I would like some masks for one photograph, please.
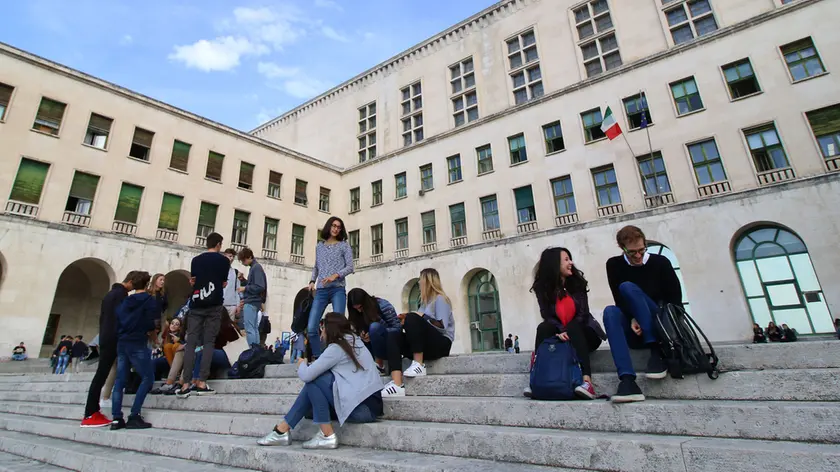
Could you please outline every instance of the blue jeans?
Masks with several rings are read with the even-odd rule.
[[[312,415],[313,423],[318,425],[327,424],[335,417],[333,390],[334,376],[331,371],[327,371],[311,382],[305,384],[294,404],[284,418],[289,427],[293,428],[308,414]],[[368,423],[376,420],[376,415],[363,403],[357,406],[349,416],[346,421],[350,423]]]
[[[314,298],[309,316],[307,329],[308,339],[313,357],[319,357],[322,351],[321,346],[319,324],[327,305],[331,304],[334,312],[345,314],[346,304],[346,291],[344,286],[335,286],[333,287],[320,288],[315,291]]]
[[[625,282],[619,285],[619,292],[628,312],[626,313],[616,306],[609,306],[604,309],[603,320],[611,352],[619,377],[626,375],[636,376],[629,349],[642,349],[657,341],[654,329],[654,319],[659,309],[658,305],[634,283]],[[642,330],[642,337],[638,336],[631,330],[631,319],[636,319]]]
[[[13,354],[12,356],[12,360],[17,361],[22,361],[27,359],[26,354]]]
[[[210,366],[211,373],[215,370],[222,368],[229,369],[231,366],[227,355],[224,350],[214,349]],[[198,379],[201,360],[203,353],[203,349],[195,354],[196,356],[193,371],[193,379]]]
[[[64,374],[69,362],[69,355],[59,355],[55,370],[55,374]]]
[[[259,316],[258,311],[258,307],[250,304],[245,304],[243,308],[243,316],[244,328],[246,332],[246,339],[249,346],[260,345],[259,321],[258,323]]]
[[[117,344],[117,373],[111,398],[113,420],[123,418],[122,407],[124,388],[129,376],[130,367],[133,367],[142,380],[135,397],[131,410],[131,416],[139,415],[146,396],[154,383],[154,369],[151,357],[151,350],[147,348],[145,344],[138,343],[136,344],[121,342]]]

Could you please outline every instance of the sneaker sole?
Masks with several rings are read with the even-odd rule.
[[[215,395],[217,393],[214,391],[205,392],[199,391],[195,391],[197,392],[192,392],[199,396],[211,395]]]
[[[108,422],[110,423],[98,425],[80,425],[81,428],[98,428],[111,426],[112,423]]]
[[[667,370],[662,372],[657,373],[653,372],[645,374],[645,378],[653,380],[660,380],[665,378],[669,375]]]
[[[175,396],[180,399],[185,399],[190,397],[192,393],[193,392],[187,392],[187,393],[180,394],[182,393],[176,393]]]
[[[589,392],[585,390],[580,388],[576,388],[575,391],[576,396],[579,398],[587,400],[592,400],[596,399],[596,395],[592,394]]]
[[[614,403],[625,403],[638,402],[645,401],[645,396],[642,394],[633,394],[635,395],[615,396],[611,397],[611,401]]]
[[[422,373],[418,374],[410,373],[403,372],[403,376],[409,378],[423,377],[427,375],[426,373]]]
[[[125,429],[133,430],[144,429],[149,429],[153,427],[150,425],[148,426],[141,426],[143,427],[137,426],[126,426]]]

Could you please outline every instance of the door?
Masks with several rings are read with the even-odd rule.
[[[499,308],[499,295],[494,276],[490,272],[483,270],[476,274],[471,280],[469,286],[470,324],[472,347],[473,352],[500,350],[503,348],[503,334],[500,309]]]

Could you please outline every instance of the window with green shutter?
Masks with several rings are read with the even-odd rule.
[[[63,117],[66,108],[66,104],[43,97],[41,101],[38,110],[35,121],[32,129],[54,135],[58,135]]]
[[[224,158],[225,156],[216,152],[210,151],[208,157],[206,172],[206,178],[212,180],[220,182],[221,181]]]
[[[350,213],[354,213],[360,211],[360,188],[358,187],[350,190]]]
[[[462,203],[449,206],[450,214],[452,238],[463,237],[467,235],[466,225],[465,208],[463,203]]]
[[[71,186],[66,206],[65,211],[83,215],[90,215],[99,180],[99,176],[76,171]]]
[[[409,240],[408,239],[408,222],[407,218],[403,218],[395,220],[396,238],[396,250],[408,249]]]
[[[117,206],[114,218],[117,221],[125,223],[136,224],[144,188],[142,187],[126,183],[123,183],[120,192]]]
[[[294,203],[305,206],[308,205],[308,201],[307,190],[308,183],[305,181],[296,178],[295,193],[295,198]]]
[[[826,159],[832,158],[840,156],[840,104],[827,107],[805,113],[814,134],[818,142],[823,156]]]
[[[382,204],[382,182],[383,181],[379,180],[371,183],[372,188],[372,202],[371,206],[376,206]]]
[[[371,235],[372,251],[372,255],[378,255],[382,254],[384,250],[383,233],[383,225],[381,224],[371,226]]]
[[[301,256],[304,254],[305,226],[293,224],[292,231],[291,254]]]
[[[167,230],[177,232],[183,199],[183,197],[174,194],[164,193],[159,217],[158,228]]]
[[[524,134],[520,134],[508,138],[511,164],[515,164],[527,161],[527,152]]]
[[[519,224],[534,221],[536,221],[535,209],[533,195],[531,185],[519,188],[514,190],[514,194],[516,203],[518,220]]]
[[[247,235],[250,213],[239,210],[235,210],[234,215],[232,238],[231,237],[232,243],[244,246],[247,245]]]
[[[454,183],[462,180],[461,160],[459,154],[455,155],[447,158],[448,175],[449,183]]]
[[[358,260],[360,256],[360,234],[359,230],[355,230],[348,233],[348,240],[351,247],[352,254],[354,260]]]
[[[206,237],[214,231],[217,213],[218,209],[218,205],[206,202],[201,202],[198,221],[197,236],[202,237]]]
[[[135,130],[128,156],[138,159],[146,161],[150,160],[150,152],[154,135],[155,133],[135,126]]]
[[[434,210],[420,214],[421,218],[423,230],[423,244],[428,244],[436,242],[436,232],[435,211]]]
[[[480,199],[483,221],[484,231],[496,230],[500,228],[500,222],[498,210],[498,203],[495,195],[491,195]]]
[[[407,173],[403,172],[395,175],[395,199],[403,198],[407,196],[407,181],[406,174]]]
[[[253,176],[255,167],[254,165],[246,162],[241,162],[239,178],[238,187],[243,189],[250,190],[252,189],[253,180]]]
[[[11,96],[14,90],[14,87],[1,83],[0,84],[0,121],[3,121],[5,119],[6,111],[7,110],[11,100]]]
[[[487,144],[476,149],[478,164],[478,175],[493,171],[492,150],[491,145]]]
[[[93,113],[92,113],[90,117],[88,128],[85,136],[84,143],[90,146],[100,149],[106,149],[111,128],[113,121],[112,119]]]
[[[183,142],[178,140],[174,140],[170,163],[169,167],[186,173],[188,168],[189,154],[191,149],[191,144]]]
[[[17,175],[13,184],[9,199],[15,201],[35,205],[39,204],[43,188],[49,168],[49,164],[29,159],[23,158],[20,163]]]
[[[279,220],[267,217],[266,216],[264,224],[263,247],[265,249],[273,251],[276,251],[277,235],[279,223]]]
[[[424,191],[434,190],[433,172],[433,168],[432,164],[428,164],[420,166],[421,184],[421,189]]]
[[[281,186],[282,174],[274,171],[269,171],[269,179],[267,195],[272,198],[281,199]]]

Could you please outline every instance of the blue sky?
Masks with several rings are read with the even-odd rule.
[[[495,3],[495,0],[344,0],[186,1],[146,0],[142,2],[94,0],[28,0],[4,4],[4,15],[11,20],[0,31],[1,41],[231,126],[246,131],[369,68],[395,54]]]

